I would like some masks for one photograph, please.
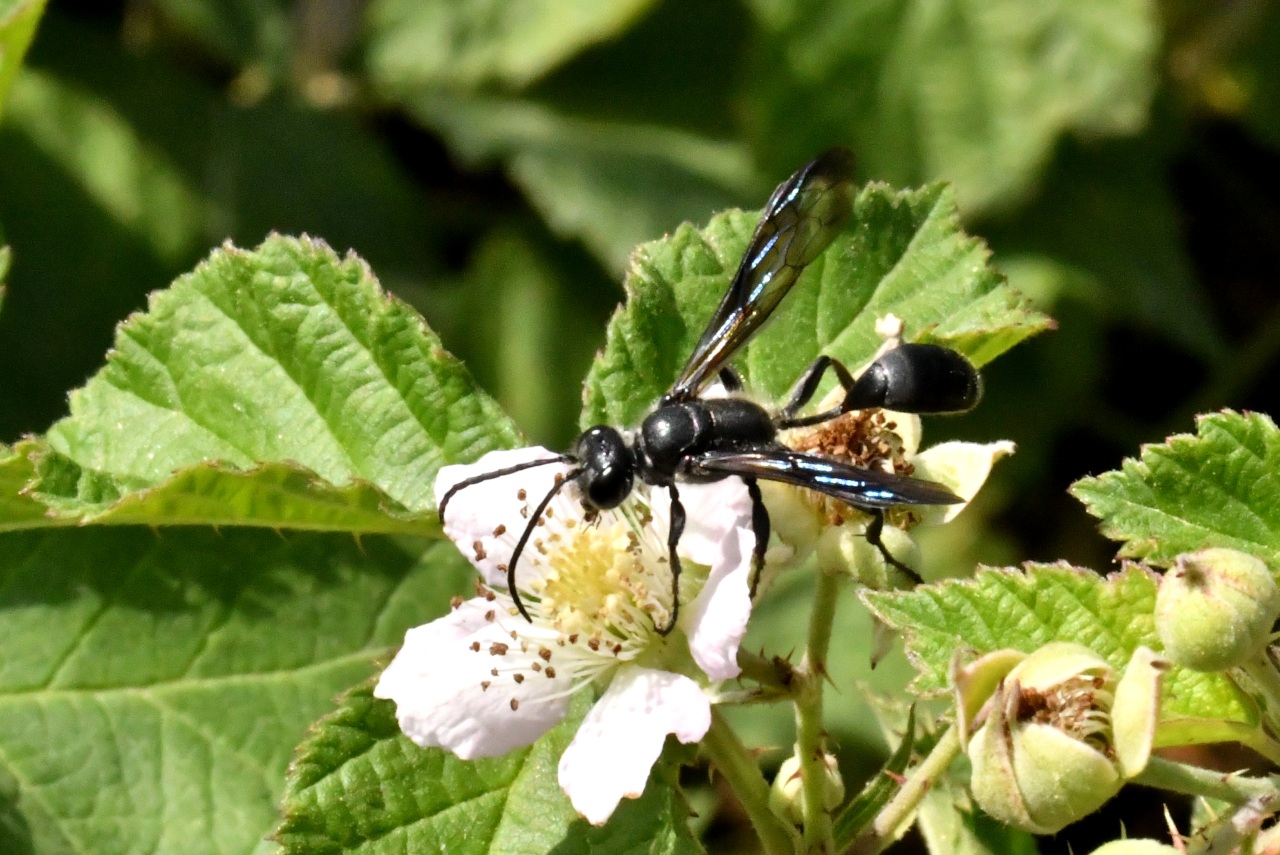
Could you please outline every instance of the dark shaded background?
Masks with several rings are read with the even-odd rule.
[[[576,432],[581,380],[617,299],[628,246],[729,205],[758,206],[773,183],[829,144],[853,145],[868,177],[904,184],[955,179],[969,231],[988,239],[996,261],[1060,326],[986,368],[987,398],[973,415],[930,423],[930,438],[1015,439],[1020,452],[999,467],[946,568],[959,574],[978,561],[1066,560],[1106,570],[1114,553],[1066,489],[1077,477],[1114,468],[1142,444],[1192,430],[1195,413],[1226,407],[1276,412],[1280,250],[1280,7],[1268,2],[1130,4],[1112,20],[1102,4],[1077,3],[1077,19],[1047,20],[1035,38],[1005,49],[1002,23],[1032,26],[1041,3],[998,2],[978,21],[957,4],[925,28],[906,2],[846,15],[840,3],[641,2],[601,4],[619,15],[558,47],[552,34],[494,37],[507,5],[333,1],[305,3],[159,0],[118,3],[60,2],[47,11],[0,125],[0,239],[14,251],[0,325],[0,441],[43,431],[66,412],[66,395],[98,368],[118,322],[224,240],[254,246],[270,231],[310,233],[363,256],[388,288],[415,304],[536,442],[563,447]],[[1015,108],[997,107],[1004,59],[1012,53],[1042,83]],[[988,76],[951,94],[936,44],[952,47]],[[1046,842],[1043,851],[1089,850],[1088,829]],[[1133,834],[1143,817],[1150,806],[1142,798],[1118,811]],[[445,36],[414,55],[414,26]],[[1145,24],[1150,48],[1130,48]]]

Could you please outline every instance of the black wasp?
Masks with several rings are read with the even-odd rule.
[[[673,580],[673,609],[662,634],[671,631],[677,618],[680,563],[676,551],[687,518],[677,490],[680,482],[711,482],[738,475],[745,483],[753,505],[754,559],[757,577],[770,535],[770,521],[756,479],[782,482],[818,491],[872,515],[866,535],[888,562],[915,577],[913,572],[890,555],[880,539],[886,508],[899,505],[943,505],[962,501],[941,484],[863,468],[829,458],[792,450],[777,440],[779,430],[821,423],[849,411],[880,407],[921,414],[966,411],[976,405],[981,393],[980,376],[961,354],[937,345],[903,344],[884,353],[857,378],[840,362],[820,355],[798,381],[787,403],[776,414],[743,397],[701,398],[698,394],[717,376],[731,393],[741,389],[740,379],[726,363],[767,319],[807,266],[827,248],[852,212],[852,153],[838,148],[823,153],[780,185],[769,199],[728,290],[675,383],[635,432],[598,424],[582,433],[568,454],[499,469],[461,481],[444,494],[438,507],[442,522],[448,500],[460,489],[541,465],[568,462],[573,468],[538,503],[512,554],[507,570],[508,588],[522,616],[531,621],[515,585],[518,559],[549,502],[566,483],[577,483],[589,508],[612,509],[629,496],[636,478],[669,491],[671,505],[668,551]],[[827,370],[831,369],[846,394],[838,407],[802,418],[796,413],[810,401]]]

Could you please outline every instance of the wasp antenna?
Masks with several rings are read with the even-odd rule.
[[[468,487],[491,480],[520,472],[529,469],[554,463],[577,463],[576,459],[569,455],[563,455],[531,461],[491,471],[462,480],[448,489],[438,504],[438,513],[439,521],[443,524],[447,504],[455,494]]]
[[[528,522],[511,555],[507,568],[507,582],[508,590],[519,612],[528,622],[532,623],[532,619],[522,603],[516,584],[516,570],[519,559],[534,529],[550,502],[561,489],[584,471],[579,467],[572,470],[556,482],[539,503],[531,515]]]

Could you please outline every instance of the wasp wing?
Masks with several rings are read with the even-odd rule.
[[[780,446],[752,451],[711,451],[696,456],[692,465],[693,474],[736,475],[786,483],[814,490],[864,510],[871,510],[900,505],[942,505],[959,503],[964,501],[945,487],[934,482],[859,467],[826,457],[802,453]]]
[[[729,288],[667,397],[668,401],[693,398],[710,378],[714,377],[736,351],[763,324],[806,267],[830,244],[852,211],[852,154],[846,149],[834,148],[814,159],[777,188],[768,201]]]

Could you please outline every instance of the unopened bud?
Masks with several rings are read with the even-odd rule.
[[[1165,573],[1158,591],[1155,608],[1156,629],[1168,657],[1177,664],[1198,671],[1217,671],[1241,665],[1265,646],[1280,611],[1280,591],[1268,567],[1256,557],[1232,549],[1212,548],[1178,556],[1174,567]]]
[[[1175,847],[1150,839],[1123,839],[1109,842],[1094,850],[1090,855],[1183,855]]]
[[[799,758],[793,755],[782,764],[770,790],[769,805],[774,812],[796,824],[803,823],[803,789]],[[834,810],[843,802],[845,794],[844,784],[835,756],[823,752],[821,766],[824,782],[824,808],[829,811]]]

